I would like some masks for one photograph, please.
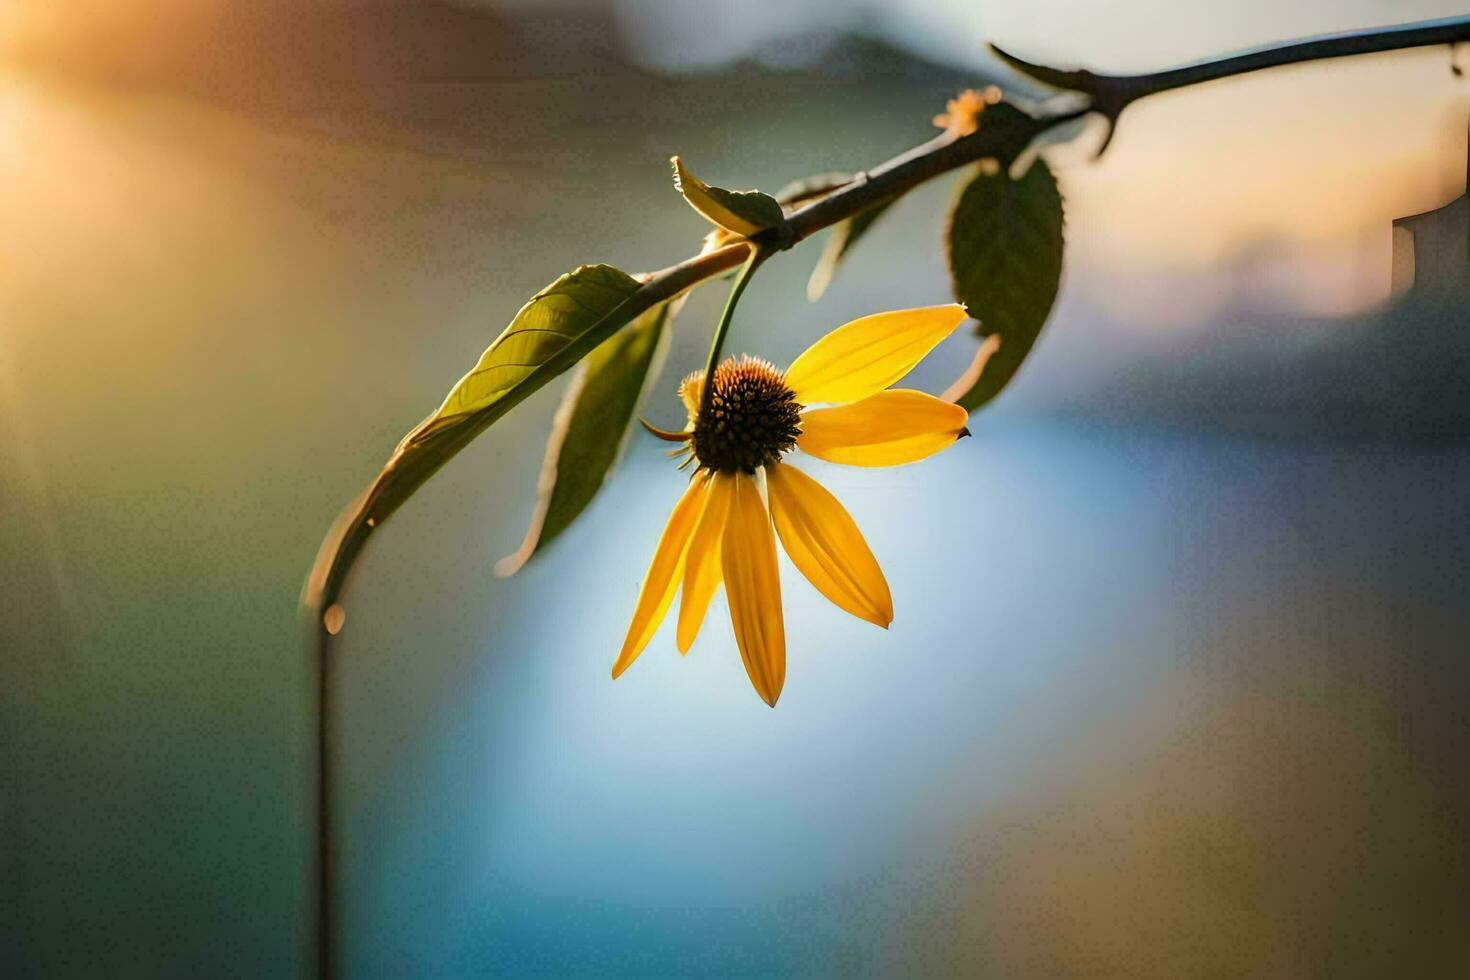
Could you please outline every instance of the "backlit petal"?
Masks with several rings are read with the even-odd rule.
[[[721,581],[721,540],[725,529],[735,476],[717,472],[711,477],[704,510],[690,541],[685,563],[683,585],[677,627],[677,645],[682,654],[689,650],[702,624],[709,604]]]
[[[785,667],[785,641],[775,543],[770,519],[754,477],[739,473],[733,480],[729,514],[723,538],[721,562],[735,636],[749,678],[763,700],[774,707],[784,685]]]
[[[888,387],[908,373],[930,351],[950,334],[967,315],[961,305],[946,305],[880,313],[854,320],[819,339],[793,362],[786,373],[786,382],[802,404],[856,402]]]
[[[623,647],[612,669],[612,678],[617,678],[643,650],[661,623],[679,586],[688,542],[701,512],[708,485],[708,473],[700,472],[694,476],[685,492],[674,508],[662,534],[645,578]]]
[[[791,466],[778,464],[767,467],[767,484],[774,526],[791,561],[824,596],[852,615],[886,628],[893,619],[891,595],[884,575],[854,521],[838,501],[814,479]]]
[[[890,466],[919,460],[947,447],[969,431],[966,427],[967,413],[964,408],[922,392],[904,389],[892,389],[880,392],[854,404],[805,412],[802,416],[802,431],[798,439],[798,447],[811,455],[834,462],[862,466]]]

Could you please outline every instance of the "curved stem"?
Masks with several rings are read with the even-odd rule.
[[[719,362],[724,342],[740,297],[755,271],[770,253],[764,248],[756,244],[749,249],[749,254],[734,282],[714,332],[707,361],[701,399],[701,415],[709,407],[713,390],[713,376]]]

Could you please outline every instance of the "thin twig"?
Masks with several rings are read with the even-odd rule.
[[[1279,46],[1268,46],[1229,56],[1158,72],[1127,76],[1097,74],[1087,70],[1062,70],[1027,61],[990,44],[991,50],[1015,69],[1052,87],[1080,91],[1093,97],[1100,111],[1110,104],[1120,109],[1138,99],[1166,91],[1286,65],[1395,50],[1470,41],[1470,15],[1430,21],[1423,21],[1364,31],[1319,36]]]
[[[317,975],[320,980],[334,980],[338,976],[337,909],[338,897],[335,891],[337,855],[332,830],[336,815],[337,727],[333,701],[335,661],[328,631],[318,625],[316,651],[317,760],[318,776],[316,791],[317,824],[315,845],[316,877],[316,945]]]

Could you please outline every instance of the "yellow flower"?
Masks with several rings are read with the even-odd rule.
[[[677,451],[698,464],[687,489],[669,517],[647,573],[623,647],[611,671],[615,679],[637,658],[658,628],[682,585],[676,636],[681,653],[690,649],[715,591],[724,583],[736,640],[750,680],[762,698],[774,707],[785,678],[785,641],[775,542],[777,535],[793,563],[824,596],[851,614],[886,629],[893,617],[890,591],[878,564],[848,512],[817,481],[782,460],[794,448],[828,461],[861,466],[892,466],[926,458],[967,434],[965,409],[920,391],[890,388],[966,318],[963,308],[954,304],[876,314],[850,322],[817,341],[782,374],[766,361],[749,358],[725,360],[714,372],[710,397],[704,399],[702,372],[687,377],[679,390],[691,417],[684,433],[656,433],[685,445]]]

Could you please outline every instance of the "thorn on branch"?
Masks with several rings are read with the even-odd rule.
[[[1020,73],[1054,88],[1079,91],[1090,94],[1095,94],[1095,84],[1098,76],[1087,70],[1063,70],[1030,62],[1006,51],[991,42],[988,46],[993,54]]]
[[[1315,37],[1277,46],[1254,49],[1216,60],[1198,62],[1157,72],[1134,75],[1101,75],[1085,70],[1061,70],[1027,61],[990,44],[994,54],[1019,73],[1050,86],[1081,92],[1093,98],[1094,108],[1115,118],[1129,103],[1154,94],[1257,71],[1301,63],[1442,44],[1451,44],[1451,69],[1456,78],[1464,75],[1454,58],[1454,46],[1470,40],[1470,16],[1460,16]]]
[[[1114,112],[1100,111],[1106,126],[1103,138],[1094,155],[1094,161],[1099,160],[1110,146],[1116,133],[1118,122],[1124,107],[1118,107]]]
[[[1018,72],[1051,87],[1078,92],[1088,96],[1088,111],[1100,114],[1104,119],[1107,127],[1102,141],[1093,158],[1099,160],[1112,143],[1120,116],[1133,100],[1148,93],[1147,89],[1135,85],[1131,79],[1100,75],[1085,69],[1063,70],[1030,62],[1006,51],[991,43],[991,51]]]

